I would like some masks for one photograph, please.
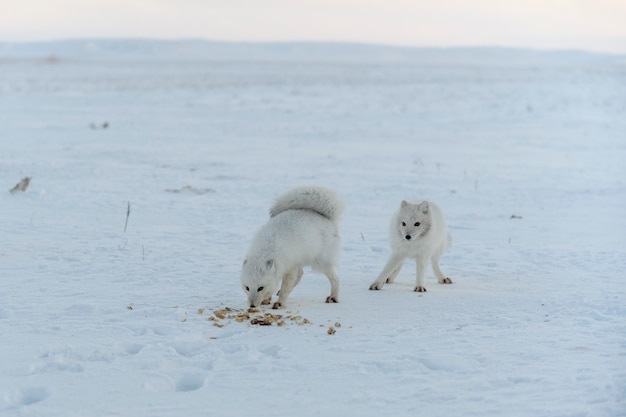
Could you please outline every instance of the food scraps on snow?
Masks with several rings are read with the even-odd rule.
[[[227,307],[225,308],[213,311],[213,315],[208,318],[209,321],[213,322],[214,326],[221,327],[228,323],[233,322],[243,323],[247,322],[252,325],[267,326],[275,325],[280,327],[288,324],[303,325],[308,325],[312,324],[309,320],[301,316],[292,314],[288,311],[286,315],[267,312],[263,312],[257,309],[238,310]],[[199,309],[198,314],[204,314],[204,309]]]

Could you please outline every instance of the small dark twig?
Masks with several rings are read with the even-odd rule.
[[[150,251],[146,252],[143,244],[142,247],[142,261],[146,261],[145,260],[146,255],[148,255],[153,251]]]
[[[127,209],[125,224],[124,229],[124,233],[126,233],[128,224],[129,217],[131,210],[130,202],[128,202]]]

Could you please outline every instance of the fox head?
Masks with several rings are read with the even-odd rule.
[[[406,201],[402,201],[399,211],[395,219],[398,232],[403,240],[407,242],[415,241],[425,236],[431,228],[431,214],[429,205],[427,201],[419,203],[411,203]]]
[[[277,269],[274,260],[268,260],[264,262],[257,262],[246,259],[243,263],[241,278],[242,287],[247,296],[248,306],[252,308],[259,306],[266,300],[270,300],[272,295],[275,291],[277,284]]]

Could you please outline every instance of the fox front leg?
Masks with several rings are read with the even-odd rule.
[[[388,260],[385,266],[375,281],[370,285],[369,290],[381,290],[386,282],[392,282],[399,272],[402,266],[402,263],[404,259],[403,257],[392,254]]]
[[[273,304],[272,308],[275,309],[283,308],[286,304],[288,298],[291,292],[301,279],[303,271],[300,267],[298,269],[290,271],[284,275],[282,282],[281,287],[278,293],[279,296],[278,301]]]
[[[416,285],[414,291],[417,292],[425,292],[427,291],[425,287],[424,281],[427,262],[426,264],[427,259],[416,258]]]

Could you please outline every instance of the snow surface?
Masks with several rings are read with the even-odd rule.
[[[626,67],[624,57],[547,53],[548,61],[525,62],[525,51],[482,50],[488,60],[467,61],[472,51],[442,50],[436,65],[418,50],[407,51],[411,59],[380,58],[380,46],[352,61],[333,52],[328,59],[302,61],[263,50],[248,60],[161,54],[153,43],[149,59],[126,57],[113,54],[77,54],[64,59],[62,43],[45,45],[46,52],[24,45],[0,49],[0,184],[6,191],[0,193],[0,414],[4,416],[382,416],[626,416]],[[215,317],[216,310],[246,307],[239,281],[240,266],[253,232],[266,221],[272,199],[292,186],[318,183],[335,189],[348,206],[340,227],[344,245],[338,273],[341,279],[340,304],[324,304],[330,288],[326,277],[307,271],[283,311],[266,311],[300,318],[267,327]],[[390,217],[402,198],[436,200],[446,215],[454,243],[440,264],[455,284],[439,286],[429,270],[426,294],[413,293],[414,267],[409,261],[394,283],[377,292],[367,290],[390,254],[386,237]],[[33,178],[26,192],[8,193],[26,175]]]

